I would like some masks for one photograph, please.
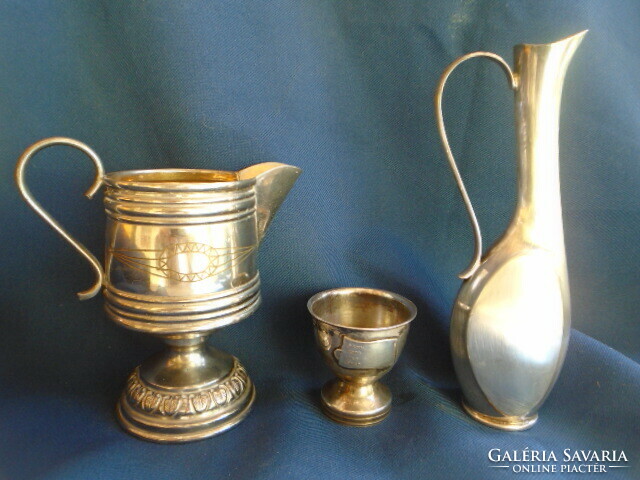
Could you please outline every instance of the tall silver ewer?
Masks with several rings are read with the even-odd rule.
[[[216,435],[239,423],[249,412],[255,397],[254,387],[245,370],[235,357],[206,345],[207,338],[213,330],[241,321],[256,311],[260,302],[260,281],[256,258],[259,245],[273,216],[300,174],[299,168],[277,163],[262,163],[237,172],[179,169],[135,170],[105,174],[99,158],[87,145],[69,138],[56,137],[42,140],[29,147],[18,160],[14,177],[26,203],[89,261],[97,276],[95,285],[77,295],[82,299],[92,298],[104,287],[105,305],[109,318],[127,328],[156,335],[169,344],[167,349],[150,358],[132,372],[117,407],[118,418],[126,431],[146,439],[161,442],[184,442]],[[85,194],[90,198],[104,184],[105,190],[104,204],[107,216],[105,262],[104,267],[87,249],[72,238],[35,200],[24,183],[24,169],[34,154],[51,145],[67,145],[81,150],[94,162],[97,171],[93,184]]]
[[[570,331],[570,303],[561,209],[558,146],[560,101],[566,70],[586,31],[553,43],[540,45],[524,44],[514,48],[515,68],[511,69],[502,57],[488,52],[477,52],[464,55],[449,65],[442,75],[435,97],[437,123],[445,151],[472,223],[475,239],[475,252],[472,264],[459,276],[464,280],[454,305],[451,323],[451,344],[454,366],[463,390],[465,410],[478,421],[503,430],[521,430],[532,426],[537,419],[537,412],[554,385],[564,360]],[[515,94],[515,111],[518,154],[518,202],[512,221],[503,235],[483,257],[480,229],[447,140],[442,114],[442,94],[447,78],[459,64],[472,57],[487,57],[502,67]]]

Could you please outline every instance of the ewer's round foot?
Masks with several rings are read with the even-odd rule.
[[[340,423],[352,426],[366,426],[378,423],[384,419],[390,412],[392,396],[390,390],[381,382],[365,385],[354,384],[340,379],[333,379],[325,384],[321,390],[321,403],[323,411],[330,419]]]
[[[480,412],[472,408],[463,399],[462,404],[464,409],[469,415],[479,422],[488,426],[499,429],[509,431],[520,431],[529,429],[535,424],[538,419],[538,414],[526,417],[509,416],[499,417],[487,415]]]
[[[219,434],[235,426],[247,416],[255,398],[255,389],[245,370],[236,358],[213,349],[209,348],[187,354],[168,350],[137,367],[129,377],[126,388],[117,404],[117,416],[125,431],[144,439],[159,442],[185,442],[203,439]],[[166,360],[180,356],[185,357],[197,355],[201,361],[200,365],[196,362],[190,366]]]

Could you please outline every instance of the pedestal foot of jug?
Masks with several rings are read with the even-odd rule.
[[[171,363],[167,359],[181,354],[170,349],[152,358],[134,370],[127,381],[127,385],[117,405],[117,417],[124,430],[133,435],[148,440],[165,443],[176,443],[193,441],[215,436],[235,426],[247,416],[255,399],[255,389],[245,370],[236,358],[208,347],[187,353],[199,357],[200,365],[185,369],[183,364],[171,375]]]

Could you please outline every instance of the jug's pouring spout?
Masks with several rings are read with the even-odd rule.
[[[238,172],[238,180],[245,180],[255,179],[256,204],[259,240],[262,240],[271,221],[281,204],[284,200],[300,174],[302,169],[292,166],[275,162],[268,162],[251,166]]]
[[[573,54],[582,41],[584,37],[589,30],[586,29],[571,35],[563,38],[554,42],[546,44],[536,45],[542,47],[542,46],[561,48],[566,48],[570,54]]]
[[[535,69],[533,65],[528,65],[529,69],[540,70],[538,63],[544,63],[546,72],[553,77],[560,87],[564,79],[564,74],[569,63],[588,30],[587,29],[554,42],[545,44],[521,44],[514,47],[514,57],[516,61],[515,72],[518,82],[522,79],[519,72],[528,66],[522,63],[529,62],[535,64]],[[539,75],[539,80],[543,78]]]

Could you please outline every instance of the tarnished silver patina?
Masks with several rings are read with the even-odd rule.
[[[561,209],[558,146],[560,100],[566,71],[572,57],[586,31],[554,43],[538,45],[526,44],[514,48],[515,66],[513,71],[499,55],[487,52],[470,53],[454,61],[443,73],[435,97],[437,122],[445,150],[472,223],[476,243],[473,262],[460,276],[464,281],[454,305],[451,326],[451,343],[454,365],[464,393],[464,405],[467,412],[480,422],[506,430],[523,430],[535,424],[538,410],[552,389],[564,361],[570,330],[570,302]],[[442,115],[442,95],[446,79],[461,62],[473,57],[487,57],[502,66],[515,93],[515,109],[518,155],[518,203],[514,217],[505,233],[483,257],[480,229],[447,140]]]
[[[96,282],[91,288],[78,294],[81,299],[92,298],[103,288],[107,313],[112,320],[129,329],[157,335],[170,346],[132,371],[117,408],[118,418],[127,431],[143,438],[161,442],[183,442],[212,436],[236,425],[249,412],[255,396],[253,384],[236,358],[206,345],[206,340],[213,330],[241,321],[253,313],[260,303],[260,281],[257,265],[257,251],[268,225],[300,173],[299,168],[277,163],[263,163],[235,172],[207,170],[168,169],[127,171],[105,174],[97,154],[85,144],[69,138],[56,137],[40,141],[29,147],[20,158],[16,167],[16,182],[25,201],[50,225],[87,259],[96,273]],[[33,198],[24,182],[24,168],[35,152],[53,145],[68,145],[81,150],[91,158],[97,170],[93,185],[85,194],[90,198],[104,184],[105,190],[104,203],[107,216],[105,260],[104,268],[87,249],[72,238]]]
[[[363,426],[377,423],[384,419],[390,411],[392,395],[388,388],[378,380],[391,369],[398,359],[407,337],[410,322],[415,318],[417,310],[414,304],[400,295],[380,290],[361,288],[341,288],[318,293],[308,301],[308,308],[312,316],[317,344],[325,362],[339,378],[326,382],[321,391],[321,404],[327,416],[338,422],[350,425]]]

